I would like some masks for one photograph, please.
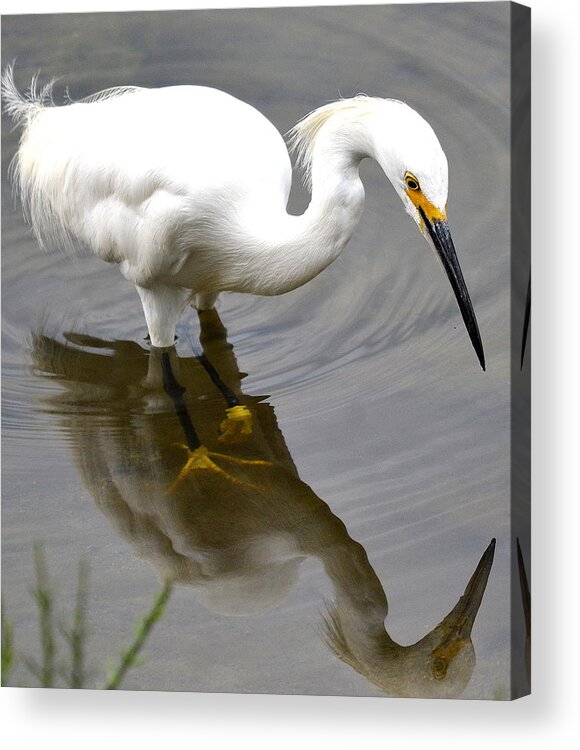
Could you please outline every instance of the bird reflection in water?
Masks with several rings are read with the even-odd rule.
[[[77,334],[67,334],[65,344],[41,333],[33,336],[32,355],[37,374],[58,379],[65,391],[46,399],[48,409],[59,416],[69,436],[81,476],[101,511],[141,557],[153,563],[160,573],[195,589],[201,602],[214,612],[229,616],[256,614],[270,610],[284,601],[297,581],[300,563],[309,556],[319,559],[335,593],[322,622],[321,631],[332,653],[385,692],[401,696],[445,698],[462,695],[476,665],[471,633],[492,566],[495,540],[487,547],[456,606],[425,637],[409,647],[396,643],[384,628],[388,607],[386,595],[363,547],[350,537],[344,524],[299,476],[277,423],[274,410],[263,398],[243,395],[236,360],[216,310],[200,312],[202,357],[178,358],[175,351],[146,351],[134,342],[108,342]],[[214,468],[191,466],[184,472],[184,433],[189,454],[195,451],[195,440],[204,447]],[[252,420],[224,420],[224,396],[227,408],[245,407],[238,412]],[[167,394],[168,380],[176,380]]]

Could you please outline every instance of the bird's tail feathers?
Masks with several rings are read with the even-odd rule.
[[[40,87],[38,74],[33,76],[29,89],[23,93],[18,90],[14,81],[14,64],[10,63],[4,70],[1,79],[2,103],[4,109],[18,126],[25,128],[40,111],[48,106],[54,105],[52,94],[57,79],[54,78]]]
[[[19,91],[14,81],[14,67],[11,63],[4,69],[1,79],[2,101],[3,108],[22,130],[20,146],[10,164],[9,176],[13,186],[14,194],[19,196],[26,221],[30,224],[40,246],[44,249],[57,248],[70,255],[78,249],[72,234],[65,225],[56,207],[65,171],[61,170],[56,172],[40,168],[42,162],[43,152],[41,148],[28,149],[27,157],[23,157],[23,151],[37,125],[39,114],[54,106],[52,94],[56,78],[40,87],[37,75],[33,77],[29,89],[25,92]]]

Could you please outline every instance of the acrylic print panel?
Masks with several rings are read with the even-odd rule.
[[[21,93],[40,69],[35,97],[52,77],[59,77],[43,105],[66,108],[46,113],[7,88],[4,104],[29,129],[19,173],[34,186],[31,215],[38,225],[48,216],[61,252],[44,253],[11,198],[8,167],[20,140],[5,111],[3,151],[3,685],[187,691],[507,699],[529,692],[528,426],[529,342],[520,365],[528,278],[527,131],[528,11],[508,3],[455,4],[7,16],[3,17],[3,67],[16,60],[12,80]],[[362,98],[326,109],[300,130],[307,160],[312,151],[313,200],[296,167],[286,215],[287,163],[281,140],[256,112],[204,91],[126,92],[93,104],[67,104],[117,86],[164,87],[176,85],[212,87],[251,105],[284,134],[311,110],[356,95],[402,100],[412,107]],[[158,326],[151,311],[160,283],[193,289],[200,313],[189,307],[179,318],[174,350],[167,302]],[[135,287],[100,253],[143,285],[152,343]],[[446,226],[450,226],[465,281],[461,281]],[[259,296],[241,291],[286,291],[283,295]],[[343,253],[316,276],[351,235]],[[522,190],[512,191],[512,169]]]

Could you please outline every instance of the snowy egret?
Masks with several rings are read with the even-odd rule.
[[[335,260],[351,237],[362,212],[365,191],[359,176],[359,162],[369,156],[379,163],[412,218],[443,263],[480,364],[485,369],[484,354],[476,319],[447,224],[448,163],[433,129],[415,110],[398,100],[361,96],[326,104],[305,117],[291,130],[289,139],[307,173],[312,198],[303,216],[286,213],[293,169],[284,140],[274,126],[253,107],[221,91],[201,86],[175,86],[152,89],[132,87],[109,89],[78,102],[53,106],[52,83],[39,90],[34,79],[26,97],[16,89],[11,66],[3,74],[4,107],[23,130],[13,169],[23,208],[41,245],[72,249],[80,241],[107,262],[117,263],[122,274],[135,285],[141,299],[152,345],[161,348],[173,345],[176,323],[190,300],[199,309],[211,308],[222,290],[276,296],[305,284]]]
[[[140,557],[151,562],[160,573],[194,589],[199,600],[210,610],[228,616],[257,615],[284,603],[297,584],[301,563],[312,558],[320,563],[333,591],[320,629],[329,648],[341,660],[388,694],[418,697],[451,697],[461,695],[470,679],[477,661],[471,635],[493,564],[495,539],[488,545],[457,603],[435,627],[413,644],[401,645],[389,633],[388,598],[363,546],[350,536],[345,525],[300,477],[271,406],[261,398],[244,395],[235,355],[216,311],[206,311],[200,315],[203,356],[216,365],[233,393],[253,412],[255,427],[243,448],[251,460],[238,461],[236,445],[219,446],[223,471],[191,472],[175,485],[168,503],[166,487],[177,475],[175,443],[178,421],[163,410],[163,394],[139,386],[146,371],[161,370],[165,353],[154,350],[150,356],[134,342],[108,342],[84,336],[67,335],[66,343],[39,334],[33,337],[35,371],[60,380],[67,390],[45,397],[68,437],[82,478],[99,508]],[[180,377],[197,408],[198,426],[211,451],[218,448],[216,428],[221,418],[221,399],[206,371],[193,357],[179,359]],[[396,605],[400,610],[406,604],[399,595]]]

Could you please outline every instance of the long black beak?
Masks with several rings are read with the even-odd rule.
[[[493,563],[496,540],[492,539],[482,556],[459,601],[441,624],[447,633],[449,642],[469,639],[487,584]]]
[[[451,236],[447,220],[440,220],[430,221],[421,207],[419,207],[419,212],[426,226],[437,253],[443,265],[452,287],[464,322],[481,366],[485,372],[485,358],[479,330],[474,311],[459,263]]]

